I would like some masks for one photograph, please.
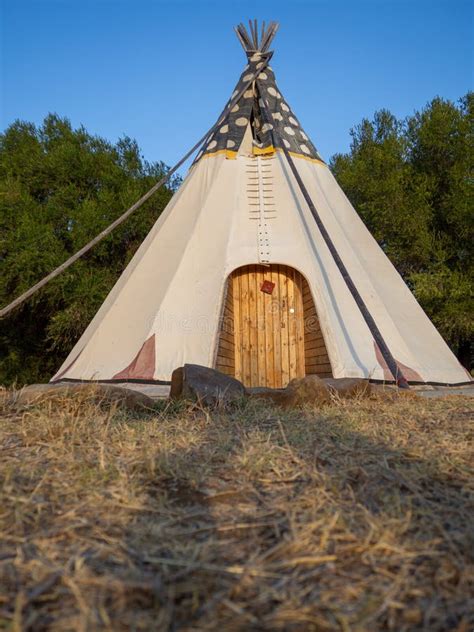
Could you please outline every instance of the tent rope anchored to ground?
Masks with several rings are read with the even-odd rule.
[[[0,316],[8,313],[93,247],[136,210],[200,147],[189,173],[53,380],[167,382],[176,367],[189,363],[213,367],[239,379],[247,386],[284,387],[292,378],[312,374],[327,377],[363,377],[407,387],[409,383],[461,384],[471,379],[444,342],[399,275],[358,216],[278,88],[269,62],[273,54],[269,48],[279,25],[273,22],[259,31],[255,20],[248,30],[241,24],[235,29],[248,61],[233,93],[215,125],[148,193],[71,258],[0,312]]]

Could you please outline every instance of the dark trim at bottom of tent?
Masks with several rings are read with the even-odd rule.
[[[146,384],[155,385],[171,385],[171,381],[163,380],[130,379],[113,379],[91,380],[67,378],[63,378],[49,383],[54,384],[59,384],[60,382],[79,383],[117,384],[128,383]],[[419,381],[408,381],[409,384],[415,386],[432,386],[449,387],[474,386],[474,380],[462,382],[452,384],[448,383],[431,381],[427,382]],[[389,380],[369,379],[369,383],[379,384],[396,385],[395,380]],[[353,378],[356,379],[367,379],[365,378]]]
[[[61,378],[49,383],[53,384],[57,384],[61,382],[78,383],[85,383],[108,384],[116,384],[129,383],[163,385],[171,385],[171,381],[161,380],[153,380],[132,378],[128,379],[112,379],[90,380],[83,379],[65,378]]]
[[[472,385],[474,388],[474,382],[473,380],[451,384],[449,383],[429,381],[428,382],[408,380],[408,384],[414,386],[429,386],[452,387],[456,387],[467,386]],[[396,382],[393,380],[389,380],[369,379],[369,383],[379,384],[396,385]],[[354,379],[359,379],[358,377]]]

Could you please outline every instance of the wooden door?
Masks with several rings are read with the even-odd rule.
[[[307,282],[299,272],[290,267],[282,265],[248,265],[234,271],[228,281],[217,353],[216,368],[239,379],[247,387],[264,386],[275,388],[285,387],[291,379],[311,373],[322,373],[331,375],[331,370],[315,309]]]

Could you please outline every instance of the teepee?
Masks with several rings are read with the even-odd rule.
[[[194,160],[189,173],[52,381],[75,380],[169,382],[173,370],[187,362],[216,368],[252,386],[284,387],[292,378],[311,374],[336,377],[364,377],[374,380],[457,385],[470,379],[352,207],[276,84],[269,47],[278,25],[273,23],[259,35],[255,23],[248,32],[241,24],[235,29],[247,56],[247,64],[219,120]]]

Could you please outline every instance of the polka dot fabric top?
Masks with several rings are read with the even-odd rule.
[[[305,133],[295,115],[277,88],[273,71],[270,66],[266,66],[257,79],[243,94],[238,102],[227,115],[229,105],[237,95],[271,56],[272,52],[264,53],[248,53],[248,62],[220,118],[221,125],[207,138],[196,157],[194,164],[204,156],[225,152],[230,157],[235,157],[243,140],[248,123],[252,125],[253,141],[253,154],[268,154],[283,144],[291,153],[323,162],[315,147]],[[271,116],[271,120],[267,120],[263,107],[264,101]]]

